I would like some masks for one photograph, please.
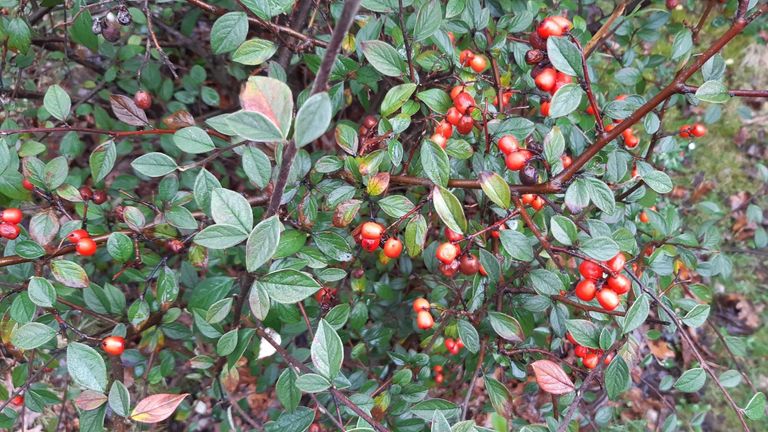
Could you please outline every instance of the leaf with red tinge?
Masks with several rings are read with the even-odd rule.
[[[276,79],[260,76],[252,76],[247,81],[240,94],[240,102],[244,111],[249,111],[258,113],[264,116],[282,132],[283,137],[287,137],[291,124],[293,113],[293,102],[291,90],[285,83]]]
[[[84,390],[75,400],[75,405],[80,409],[84,411],[88,411],[93,410],[99,407],[105,403],[109,398],[103,393],[91,390]]]
[[[123,95],[112,95],[110,98],[110,103],[115,116],[124,123],[135,126],[144,126],[149,124],[146,114],[142,109],[138,108],[132,99]]]
[[[133,410],[130,416],[131,419],[142,423],[157,423],[166,419],[175,411],[178,406],[189,394],[185,393],[180,395],[170,394],[158,394],[149,396],[140,401]]]
[[[560,365],[549,360],[538,360],[531,364],[535,374],[537,382],[541,389],[549,393],[557,395],[565,394],[575,390],[574,384]]]
[[[168,128],[176,130],[181,129],[187,127],[195,126],[195,120],[193,116],[188,112],[184,110],[178,110],[162,119],[163,124],[165,124]]]

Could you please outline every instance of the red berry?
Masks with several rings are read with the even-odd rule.
[[[530,151],[523,149],[518,150],[518,151],[508,154],[505,159],[505,163],[508,169],[514,171],[518,171],[523,168],[528,161],[532,157],[532,153]]]
[[[439,123],[435,129],[435,133],[442,135],[443,137],[447,139],[451,137],[453,132],[453,128],[452,124],[447,121],[444,120]]]
[[[22,181],[22,185],[24,189],[31,191],[34,190],[35,186],[26,178],[25,177]]]
[[[437,373],[438,374],[442,373],[444,369],[442,365],[436,365],[432,367],[433,371]]]
[[[579,268],[579,272],[584,278],[594,280],[601,278],[603,273],[603,269],[596,263],[592,261],[586,260],[580,264]]]
[[[463,115],[456,126],[459,133],[463,135],[469,134],[472,130],[474,126],[474,121],[470,115]]]
[[[693,125],[693,126],[690,133],[694,136],[697,137],[702,137],[706,135],[707,131],[706,127],[701,124],[697,123]]]
[[[459,241],[463,239],[463,235],[455,232],[446,226],[444,229],[444,234],[447,240],[452,241],[450,242],[455,242]]]
[[[395,238],[389,238],[385,243],[383,249],[384,254],[391,259],[395,259],[399,257],[403,249],[403,245],[401,241]]]
[[[540,107],[540,111],[541,115],[546,117],[549,116],[551,103],[546,101],[541,103]]]
[[[461,113],[454,107],[450,107],[446,113],[446,121],[450,124],[456,126],[457,126],[460,121],[462,117]]]
[[[458,349],[463,349],[464,347],[463,341],[459,338],[457,338],[456,341],[456,345]]]
[[[551,36],[561,36],[571,29],[572,27],[570,20],[561,16],[552,16],[547,18],[546,18],[541,22],[537,28],[537,33],[541,38],[545,39]]]
[[[570,156],[563,154],[565,155],[561,155],[560,159],[563,167],[564,169],[569,167],[572,163],[572,159]]]
[[[337,292],[337,289],[329,287],[323,287],[314,294],[314,297],[318,303],[326,303],[335,297]]]
[[[531,207],[536,211],[541,210],[539,209],[543,208],[546,203],[542,197],[541,196],[537,196],[531,204]]]
[[[597,365],[599,362],[599,357],[597,354],[593,353],[589,353],[584,357],[582,361],[585,367],[589,369],[594,369]]]
[[[100,205],[107,201],[107,193],[102,190],[98,190],[94,191],[92,200],[95,204]]]
[[[610,364],[610,363],[614,357],[614,355],[615,354],[611,353],[607,355],[604,360],[604,363],[606,366]]]
[[[146,91],[141,91],[137,92],[134,96],[134,102],[139,109],[145,110],[150,108],[152,104],[152,99],[150,94]]]
[[[597,289],[594,281],[590,279],[583,279],[575,286],[575,295],[580,299],[587,302],[593,300]]]
[[[605,309],[609,311],[616,309],[620,302],[619,298],[617,293],[611,289],[607,288],[603,288],[595,295],[600,305]]]
[[[686,124],[680,127],[679,137],[688,138],[692,135],[690,134],[691,130],[691,125]]]
[[[309,428],[308,431],[309,432],[321,432],[321,428],[319,424],[315,423],[312,423]]]
[[[434,320],[430,312],[426,311],[420,311],[417,315],[417,327],[422,330],[426,330],[432,328],[434,324]]]
[[[459,59],[460,64],[464,66],[467,66],[475,56],[475,54],[470,50],[464,50],[460,52]]]
[[[120,336],[110,336],[103,339],[101,344],[102,348],[108,355],[115,356],[120,356],[124,352],[125,348],[125,339]]]
[[[511,153],[518,151],[519,147],[519,142],[515,136],[509,135],[505,135],[498,141],[497,145],[499,149],[503,154],[508,155]]]
[[[621,274],[615,274],[617,275],[610,276],[607,280],[608,289],[609,288],[619,295],[626,294],[631,288],[631,281],[625,276]]]
[[[440,265],[439,269],[443,275],[450,278],[454,277],[459,270],[460,265],[458,260],[454,260],[449,263],[444,263]]]
[[[491,236],[494,238],[500,238],[501,231],[506,230],[507,228],[505,224],[500,224],[500,225],[491,231]]]
[[[20,209],[16,208],[8,208],[0,213],[0,217],[2,221],[10,224],[17,224],[21,222],[23,215]]]
[[[480,73],[486,69],[487,65],[487,61],[484,56],[483,56],[478,55],[473,57],[470,61],[470,66],[475,72]]]
[[[472,275],[476,274],[479,270],[480,263],[478,258],[471,254],[467,254],[462,256],[460,260],[460,270],[462,274],[467,275]]]
[[[615,272],[619,272],[623,270],[623,268],[626,263],[626,259],[623,253],[619,252],[618,254],[605,263],[611,270]]]
[[[369,222],[371,221],[363,223],[360,233],[363,239],[370,239],[379,240],[381,237],[384,230],[383,226],[375,222]]]
[[[446,137],[439,133],[434,133],[430,138],[431,141],[438,145],[442,148],[445,149],[447,145],[447,141]]]
[[[429,301],[424,298],[418,298],[414,300],[413,305],[413,310],[418,313],[424,311],[429,311],[430,307],[430,305]]]
[[[537,197],[537,195],[533,194],[523,194],[521,198],[523,204],[529,205],[533,203]]]
[[[93,190],[88,186],[81,186],[79,190],[80,195],[83,201],[90,201],[93,197]]]
[[[90,237],[89,233],[86,230],[82,229],[74,229],[67,237],[67,239],[72,243],[78,243],[81,239]]]
[[[592,105],[590,104],[589,104],[586,109],[585,112],[590,115],[594,115],[595,113],[595,112]]]
[[[378,248],[380,243],[380,239],[369,239],[363,238],[361,241],[361,247],[365,250],[369,252],[373,252],[374,251]]]
[[[449,264],[453,262],[458,256],[460,252],[460,246],[456,245],[449,242],[446,242],[439,245],[436,251],[436,256],[439,260],[445,264]]]
[[[13,397],[10,402],[13,405],[18,407],[19,406],[23,405],[24,401],[24,396],[20,395],[16,395],[18,396]]]
[[[21,229],[15,224],[4,223],[0,223],[0,236],[7,239],[12,240],[16,239],[20,235]]]
[[[444,382],[444,378],[443,374],[437,374],[434,379],[437,384],[441,384]]]
[[[583,358],[588,354],[588,350],[585,346],[577,345],[574,349],[574,353],[577,357],[582,358]]]
[[[554,68],[549,67],[542,70],[534,79],[535,84],[540,90],[548,92],[555,88],[557,73]]]
[[[454,107],[458,110],[460,114],[467,114],[471,107],[475,106],[475,101],[471,94],[467,92],[461,92],[455,97],[454,102]]]
[[[456,346],[456,342],[454,339],[450,338],[446,338],[444,341],[444,345],[445,347],[448,351],[452,351],[455,347]]]
[[[578,344],[573,336],[570,332],[567,332],[566,335],[567,340],[573,344],[575,345],[579,345]]]
[[[649,218],[646,212],[644,211],[642,211],[639,215],[639,220],[643,223],[647,223],[649,222]]]
[[[456,98],[458,94],[465,91],[466,87],[462,85],[457,85],[452,88],[450,92],[450,96],[452,100]]]
[[[378,122],[378,119],[373,115],[368,115],[363,119],[362,126],[363,126],[368,129],[372,129],[377,126]]]
[[[94,240],[90,238],[81,238],[76,244],[76,248],[77,253],[83,256],[92,256],[96,252],[97,246]]]

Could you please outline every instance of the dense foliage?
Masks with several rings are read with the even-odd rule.
[[[728,207],[707,196],[713,188],[680,183],[678,174],[721,123],[726,105],[748,118],[768,95],[768,90],[734,88],[732,60],[723,54],[730,42],[765,44],[768,3],[762,0],[577,1],[453,0],[270,0],[158,2],[0,0],[0,237],[0,428],[11,430],[144,430],[161,421],[169,430],[364,431],[423,431],[708,430],[706,416],[717,416],[725,427],[766,430],[765,385],[750,369],[752,349],[717,317],[715,286],[732,281],[735,250],[759,251],[768,244],[763,215],[768,168],[755,163],[755,195]],[[731,210],[741,212],[747,230],[733,236],[720,223]],[[723,403],[697,403],[709,388]],[[657,401],[653,411],[637,408],[643,398]],[[717,342],[702,343],[704,331]]]

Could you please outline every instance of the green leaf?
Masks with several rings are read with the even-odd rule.
[[[464,344],[468,351],[475,353],[479,352],[480,348],[480,341],[478,333],[474,326],[466,320],[462,319],[457,320],[458,333],[461,340]]]
[[[622,333],[626,334],[639,327],[643,324],[648,316],[650,309],[650,300],[648,294],[644,293],[635,300],[631,307],[627,310],[622,327]]]
[[[662,194],[671,192],[673,188],[673,184],[671,178],[666,173],[656,170],[655,170],[641,174],[642,181],[656,192]]]
[[[484,171],[479,174],[479,179],[482,190],[491,201],[503,209],[507,209],[510,207],[511,197],[509,186],[505,180],[499,175],[494,172]]]
[[[439,145],[430,140],[424,140],[421,145],[420,154],[421,163],[426,176],[436,184],[443,187],[447,186],[450,173],[450,166],[447,154]]]
[[[417,87],[417,85],[412,83],[407,83],[405,84],[398,85],[389,89],[384,98],[381,104],[380,112],[383,117],[388,117],[399,109],[410,99]]]
[[[591,200],[599,209],[607,213],[613,213],[615,210],[615,198],[613,193],[609,187],[602,181],[596,178],[589,177],[584,180],[586,180],[587,190]]]
[[[22,54],[26,54],[31,44],[31,32],[29,27],[23,19],[16,17],[17,18],[12,18],[5,22],[4,36],[7,36],[8,48],[21,52]]]
[[[402,217],[416,206],[406,197],[402,195],[389,195],[378,202],[380,208],[388,215],[394,218]]]
[[[257,224],[251,232],[246,243],[246,253],[245,257],[247,272],[254,272],[271,259],[275,253],[279,243],[282,226],[277,214]]]
[[[43,345],[52,339],[56,336],[56,331],[47,325],[35,322],[29,322],[18,328],[11,334],[11,343],[17,348],[23,350],[31,350]]]
[[[104,361],[97,351],[90,347],[81,343],[75,342],[70,342],[67,348],[66,355],[66,363],[69,374],[75,383],[84,388],[105,393],[107,386],[107,378],[106,367]]]
[[[563,117],[573,112],[578,108],[585,93],[578,84],[566,84],[559,89],[558,89],[552,98],[550,109],[550,117],[555,118]]]
[[[246,111],[237,111],[226,117],[226,123],[241,137],[254,142],[272,142],[283,141],[285,137],[283,133],[275,123],[263,114],[258,112]]]
[[[599,349],[599,337],[600,331],[596,325],[590,321],[577,319],[566,320],[566,329],[579,344],[588,348]]]
[[[143,155],[134,160],[131,165],[136,171],[148,177],[161,177],[175,171],[178,167],[175,161],[165,154],[157,152],[152,152]]]
[[[52,284],[47,279],[40,277],[30,277],[29,284],[27,290],[30,300],[39,307],[53,307],[56,301],[57,297],[56,291]]]
[[[122,262],[126,262],[133,257],[134,247],[132,239],[128,236],[120,232],[113,232],[109,237],[107,241],[107,252],[116,260]]]
[[[500,231],[500,238],[502,246],[507,253],[514,259],[525,262],[531,262],[534,258],[533,251],[530,243],[524,234],[514,230],[507,229],[507,230]]]
[[[712,103],[716,103],[718,104],[727,102],[730,98],[729,92],[726,86],[721,81],[715,80],[710,80],[703,83],[696,91],[695,95],[699,100]]]
[[[531,284],[536,292],[543,295],[558,295],[564,288],[563,284],[559,277],[554,273],[545,269],[537,269],[530,272],[529,276],[530,278]]]
[[[308,393],[318,393],[326,390],[332,385],[326,378],[321,375],[316,374],[312,373],[310,373],[299,376],[296,381],[296,386],[302,391]]]
[[[31,259],[39,258],[45,255],[45,249],[37,243],[33,241],[29,240],[23,240],[17,241],[15,249],[16,254],[24,258]]]
[[[614,257],[619,251],[619,246],[614,240],[609,237],[601,236],[588,239],[581,243],[580,250],[589,257],[601,261],[605,261]]]
[[[417,93],[416,97],[423,102],[433,111],[442,114],[446,113],[449,108],[453,106],[453,102],[448,93],[438,88],[433,88]]]
[[[583,77],[583,69],[581,61],[581,55],[577,46],[566,37],[549,37],[547,40],[547,54],[550,61],[557,70],[568,75],[573,76]]]
[[[89,286],[90,282],[87,274],[83,268],[74,262],[65,260],[53,260],[50,264],[51,272],[56,280],[66,286],[73,288],[86,288]]]
[[[566,217],[558,215],[554,215],[550,221],[552,234],[557,241],[567,246],[573,245],[578,240],[578,229],[575,223],[570,219]]]
[[[296,373],[291,368],[285,368],[278,379],[275,388],[278,399],[285,409],[290,412],[297,408],[301,398],[301,393],[297,388],[295,384],[297,379]]]
[[[65,182],[69,171],[68,160],[63,156],[59,156],[46,163],[44,170],[44,181],[45,185],[48,190],[55,190]]]
[[[513,342],[513,343],[522,342],[524,337],[524,332],[519,322],[514,318],[501,312],[489,311],[488,316],[493,330],[501,337],[506,340]]]
[[[467,228],[467,221],[460,201],[448,190],[436,184],[433,190],[433,205],[440,218],[446,226],[456,233],[463,234]]]
[[[174,205],[164,212],[165,219],[170,225],[180,229],[190,230],[194,230],[198,228],[198,224],[191,212],[184,207],[176,205]]]
[[[247,146],[243,149],[242,158],[242,166],[245,173],[249,180],[255,184],[259,188],[265,188],[270,180],[272,168],[269,158],[260,150],[251,146]]]
[[[406,226],[405,231],[405,245],[409,255],[413,258],[419,255],[423,251],[426,240],[427,232],[427,224],[425,218],[421,215],[417,215],[412,217]]]
[[[193,126],[194,127],[187,127],[179,130],[174,133],[173,138],[174,144],[181,150],[188,153],[195,154],[205,153],[214,150],[215,146],[209,135],[201,128]]]
[[[369,40],[361,43],[362,50],[366,59],[377,71],[386,76],[399,77],[405,70],[405,63],[399,53],[390,45],[385,42],[378,40]]]
[[[494,409],[499,415],[505,415],[508,411],[509,407],[510,395],[509,391],[504,384],[488,375],[483,376],[485,388]]]
[[[685,28],[677,33],[673,42],[672,49],[672,60],[676,60],[681,57],[689,53],[693,46],[692,33],[691,29]]]
[[[246,12],[229,12],[218,18],[212,27],[210,33],[210,38],[213,54],[220,54],[226,53],[236,49],[246,38],[248,30],[248,22]]]
[[[449,423],[443,414],[439,411],[435,411],[432,420],[432,424],[430,432],[451,432],[451,427]]]
[[[417,13],[414,28],[414,41],[423,41],[430,37],[440,28],[442,21],[442,12],[440,3],[436,0],[432,0],[422,4]]]
[[[226,333],[219,338],[216,345],[216,352],[221,356],[226,356],[233,352],[237,346],[238,336],[238,329],[236,328]]]
[[[269,296],[261,283],[255,280],[251,287],[248,301],[250,309],[255,318],[260,320],[264,320],[268,314],[270,309],[270,300]]]
[[[211,210],[214,221],[218,224],[226,224],[238,227],[246,234],[250,232],[253,226],[253,214],[249,203],[241,194],[224,188],[215,188],[211,194]]]
[[[700,304],[694,307],[682,318],[682,322],[689,326],[694,328],[699,327],[705,323],[709,315],[710,311],[710,305]]]
[[[233,303],[233,298],[229,297],[220,300],[214,303],[206,312],[205,317],[205,321],[210,324],[215,324],[220,322],[224,320],[229,314],[231,310]]]
[[[296,115],[295,124],[294,140],[297,147],[302,147],[312,142],[324,134],[329,126],[331,118],[332,108],[330,99],[327,92],[322,92],[314,95],[307,99],[301,107]]]
[[[118,416],[127,417],[130,413],[130,405],[131,399],[129,391],[121,381],[117,380],[113,382],[113,383],[110,389],[108,401],[110,407]]]
[[[411,414],[415,415],[426,421],[431,420],[438,411],[447,419],[456,419],[460,413],[460,408],[455,404],[443,399],[426,399],[413,405],[410,410]]]
[[[248,234],[243,232],[242,228],[236,226],[225,224],[214,224],[205,228],[194,237],[194,242],[204,247],[212,249],[226,249],[239,244],[247,238]]]
[[[675,388],[682,392],[689,393],[697,392],[699,390],[703,387],[706,381],[706,373],[703,368],[694,368],[684,372],[677,380],[674,384]]]
[[[618,396],[629,388],[631,384],[628,365],[620,355],[615,355],[613,359],[607,367],[605,371],[605,384],[607,393],[610,400],[615,400]]]
[[[353,257],[351,248],[345,239],[337,233],[330,231],[325,231],[313,235],[313,240],[323,254],[334,260],[343,262],[350,261]]]
[[[268,274],[261,279],[264,289],[271,299],[279,303],[292,304],[301,301],[315,293],[321,286],[309,274],[291,269],[283,269]]]
[[[111,171],[114,166],[117,154],[114,141],[108,140],[95,148],[90,155],[89,162],[93,181],[97,183],[103,180]]]
[[[273,42],[269,40],[256,38],[243,42],[235,51],[232,56],[232,61],[242,64],[252,66],[259,65],[267,61],[276,53],[278,46]]]
[[[59,120],[64,121],[69,115],[71,107],[71,100],[68,94],[58,85],[54,84],[47,89],[43,101],[45,109],[54,117]]]
[[[340,337],[329,323],[321,318],[311,346],[311,356],[312,362],[318,372],[328,379],[333,380],[339,375],[344,356],[344,349]]]
[[[759,420],[765,417],[766,401],[766,395],[762,392],[758,392],[753,396],[747,404],[744,409],[744,413],[749,419],[754,420]]]
[[[547,161],[550,165],[554,165],[560,161],[560,156],[565,152],[565,140],[561,130],[558,126],[554,126],[545,137],[544,142],[544,154]]]

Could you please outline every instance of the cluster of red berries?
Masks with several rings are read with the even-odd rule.
[[[416,320],[418,329],[425,330],[431,329],[434,325],[434,319],[431,314],[430,309],[430,305],[429,301],[424,298],[417,298],[413,304],[413,309],[417,315]]]
[[[471,115],[471,111],[476,105],[474,98],[467,90],[466,86],[460,85],[455,87],[450,91],[450,96],[453,102],[453,106],[448,109],[446,113],[445,120],[439,123],[431,139],[441,147],[445,148],[448,139],[452,134],[454,125],[459,133],[463,135],[469,134],[472,130],[474,126],[474,121]]]
[[[699,123],[696,123],[692,125],[687,124],[682,126],[679,130],[679,136],[685,138],[695,138],[702,137],[707,134],[707,130],[705,126]]]
[[[83,229],[75,229],[66,237],[70,242],[75,245],[75,249],[78,254],[84,256],[90,256],[94,255],[97,249],[97,243],[91,238],[89,233]]]
[[[109,355],[114,356],[120,356],[124,352],[126,343],[125,338],[118,336],[108,336],[102,340],[101,345],[102,349]]]
[[[439,384],[443,383],[444,379],[443,372],[443,366],[441,365],[434,365],[432,369],[434,373],[434,379],[437,384]]]
[[[570,333],[567,333],[567,338],[574,346],[574,355],[582,360],[582,364],[588,369],[593,369],[598,365],[600,357],[604,354],[603,350],[587,348],[577,343]],[[604,360],[604,365],[609,365],[613,358],[613,354],[608,354]]]
[[[553,95],[563,86],[572,82],[573,78],[571,76],[557,70],[552,66],[547,57],[546,48],[547,50],[546,41],[550,36],[562,36],[566,34],[573,28],[573,24],[568,18],[561,16],[551,16],[544,19],[538,26],[535,32],[531,32],[529,36],[529,42],[533,48],[526,53],[525,59],[527,63],[534,66],[531,71],[531,75],[537,88]],[[542,101],[540,107],[540,112],[542,116],[549,116],[550,112],[550,101]]]
[[[497,146],[501,152],[505,155],[505,163],[508,169],[514,171],[519,171],[524,167],[533,156],[533,153],[527,149],[519,147],[519,142],[513,135],[503,135],[497,143]]]
[[[107,201],[107,193],[103,190],[95,190],[95,191],[88,186],[82,186],[79,190],[80,195],[83,201],[91,201],[95,204],[100,205]]]
[[[468,66],[477,73],[483,72],[487,67],[487,61],[485,57],[481,55],[476,54],[470,50],[462,50],[459,56],[460,65],[464,66]]]
[[[436,250],[436,258],[441,261],[440,270],[446,277],[454,277],[460,270],[462,274],[470,276],[480,272],[483,276],[487,275],[478,258],[468,251],[462,255],[460,246],[454,243],[462,240],[464,236],[453,231],[446,227],[444,232],[448,241],[440,244]]]
[[[364,223],[353,233],[355,239],[361,246],[365,250],[369,252],[373,252],[381,245],[384,232],[384,227],[378,223],[369,221]],[[384,241],[383,248],[384,255],[391,259],[395,259],[399,257],[403,249],[402,241],[394,237],[389,237]]]
[[[620,302],[619,295],[625,295],[631,288],[631,282],[627,277],[620,273],[626,263],[626,258],[620,251],[618,254],[603,264],[611,273],[604,279],[603,267],[596,262],[588,260],[583,261],[579,267],[579,272],[583,278],[575,287],[575,293],[578,298],[584,301],[589,302],[596,298],[601,306],[608,311],[616,309]]]
[[[463,347],[465,346],[460,338],[452,339],[454,338],[445,338],[444,345],[447,351],[452,355],[458,355]]]
[[[318,303],[328,303],[332,301],[336,297],[337,293],[337,289],[329,287],[323,287],[314,294],[314,297]]]
[[[11,240],[16,239],[19,235],[21,230],[18,225],[21,221],[23,217],[21,210],[17,208],[8,208],[0,212],[0,237],[2,237]]]
[[[631,128],[626,128],[622,133],[622,137],[624,141],[626,148],[630,149],[635,148],[639,144],[640,140],[634,133],[634,130]],[[614,120],[614,124],[609,124],[605,126],[605,131],[611,131],[615,126],[615,124],[619,123],[623,120]],[[626,99],[628,95],[620,95],[615,98],[616,101],[621,101]],[[589,114],[594,114],[594,110],[590,104],[586,111]]]

